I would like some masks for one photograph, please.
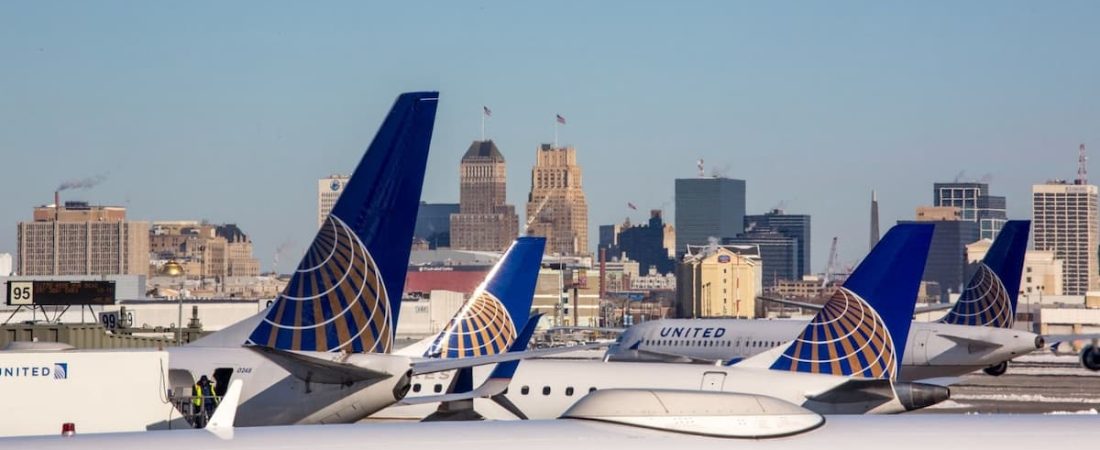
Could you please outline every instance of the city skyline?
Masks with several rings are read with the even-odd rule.
[[[589,205],[589,245],[594,248],[598,225],[645,220],[646,210],[661,209],[672,219],[673,179],[695,176],[696,161],[747,183],[747,213],[760,214],[783,202],[787,211],[814,216],[813,271],[822,270],[831,236],[838,236],[841,261],[856,261],[866,252],[868,194],[878,191],[882,224],[912,218],[913,207],[932,203],[928,190],[933,182],[992,176],[992,191],[1007,198],[1009,218],[1030,218],[1030,186],[1050,179],[1075,177],[1077,144],[1100,147],[1098,62],[1082,57],[1099,42],[1091,27],[1100,17],[1100,7],[1089,3],[1047,5],[1041,9],[1022,3],[770,7],[726,4],[638,5],[623,16],[615,5],[563,2],[547,5],[337,5],[324,11],[242,4],[180,10],[171,6],[104,2],[90,5],[7,4],[0,6],[0,48],[11,68],[0,76],[0,119],[11,127],[0,135],[0,152],[11,169],[0,182],[0,252],[17,253],[15,225],[31,206],[51,203],[53,190],[66,180],[101,176],[103,182],[91,190],[62,192],[63,199],[125,205],[136,220],[169,220],[186,216],[240,224],[250,232],[266,271],[276,249],[294,244],[283,260],[297,260],[315,228],[315,180],[329,174],[349,172],[394,97],[405,89],[440,88],[441,101],[423,201],[458,202],[456,164],[470,140],[478,138],[483,105],[492,109],[485,136],[499,143],[509,162],[507,199],[523,218],[532,147],[553,140],[556,113],[570,120],[559,129],[561,145],[576,145]],[[387,38],[414,20],[430,31],[401,44]],[[569,23],[571,33],[530,33],[554,23]],[[492,70],[468,71],[471,60]]]

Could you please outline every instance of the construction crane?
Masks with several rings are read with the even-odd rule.
[[[531,235],[532,231],[531,227],[535,220],[539,218],[542,211],[551,196],[546,194],[535,210],[534,213],[530,214],[530,218],[525,225],[524,229],[527,235]]]

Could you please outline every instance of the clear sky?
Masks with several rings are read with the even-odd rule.
[[[589,203],[592,241],[598,224],[644,219],[649,208],[664,208],[672,221],[673,178],[694,176],[697,158],[728,176],[748,180],[748,212],[762,212],[783,203],[789,212],[813,214],[814,270],[823,269],[830,237],[839,235],[841,260],[856,261],[867,249],[869,191],[879,191],[883,225],[912,217],[915,206],[931,203],[931,182],[990,177],[994,193],[1008,196],[1010,217],[1030,217],[1030,185],[1051,178],[1073,178],[1079,142],[1100,149],[1100,2],[758,2],[609,2],[555,1],[323,2],[0,2],[0,251],[16,252],[16,221],[29,219],[33,205],[51,203],[53,189],[66,180],[103,176],[96,188],[64,192],[64,199],[126,205],[132,218],[143,220],[204,219],[238,223],[252,238],[265,270],[280,244],[292,248],[279,269],[289,270],[314,234],[316,178],[353,168],[395,96],[401,91],[439,89],[441,99],[423,199],[434,203],[458,201],[457,160],[478,134],[482,104],[495,112],[488,127],[508,161],[510,201],[523,213],[536,144],[552,140],[555,113],[568,118],[560,139],[577,147]]]

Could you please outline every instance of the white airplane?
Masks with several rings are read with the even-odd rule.
[[[958,416],[932,415],[875,416],[822,416],[791,403],[766,396],[693,391],[633,390],[608,390],[589,394],[556,420],[361,424],[350,424],[313,427],[284,426],[234,429],[232,414],[241,388],[236,380],[206,429],[169,432],[146,432],[82,435],[56,436],[0,439],[0,447],[9,448],[81,450],[85,449],[234,450],[283,448],[336,449],[360,448],[365,445],[412,450],[434,450],[442,446],[458,450],[510,450],[516,448],[536,450],[627,448],[646,450],[813,450],[836,443],[852,450],[879,450],[883,439],[899,450],[922,449],[928,446],[929,432],[936,436],[936,447],[945,450],[970,450],[974,448],[996,448],[1000,450],[1031,450],[1038,447],[1073,448],[1082,445],[1082,431],[1096,426],[1092,416],[984,415]]]
[[[892,384],[901,360],[932,230],[929,224],[897,225],[887,234],[811,322],[803,326],[802,334],[794,344],[757,355],[735,366],[537,359],[524,361],[514,372],[508,391],[473,400],[477,414],[490,419],[528,418],[541,419],[557,417],[587,393],[605,389],[631,388],[697,390],[753,393],[772,396],[825,413],[890,413],[922,408],[946,399],[950,392],[942,386],[907,383]],[[452,381],[435,376],[414,377],[412,391],[404,402],[444,391]],[[421,419],[433,411],[432,405],[393,406],[373,415],[370,419]],[[473,379],[490,379],[487,368],[475,368]]]
[[[1004,374],[1008,361],[1043,347],[1044,337],[1012,328],[1031,221],[1019,220],[1006,223],[959,299],[944,318],[936,322],[912,322],[899,378],[906,381],[955,377],[981,369],[992,375]],[[625,331],[607,353],[607,359],[618,361],[718,362],[732,364],[788,342],[799,334],[807,322],[795,320],[662,319],[633,326]]]
[[[515,337],[515,328],[484,330],[479,336],[488,345],[479,349],[429,358],[390,353],[399,311],[438,97],[436,91],[400,95],[286,287],[266,311],[186,346],[169,348],[169,387],[186,402],[196,379],[203,375],[215,379],[219,396],[233,380],[245,382],[235,425],[244,426],[354,422],[402,398],[409,389],[411,376],[499,362],[546,352],[502,353]],[[478,297],[466,308],[490,308],[467,316],[476,319],[503,310],[498,299]],[[191,426],[181,417],[174,417],[151,428],[179,428]],[[515,245],[524,249],[537,245],[541,257],[541,241],[530,238]],[[497,268],[511,260],[506,254]],[[469,326],[467,322],[451,324]]]

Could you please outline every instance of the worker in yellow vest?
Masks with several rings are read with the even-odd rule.
[[[220,400],[216,392],[216,387],[215,382],[203,375],[193,387],[192,398],[192,411],[195,417],[194,424],[196,428],[200,428],[204,427],[207,421],[212,415]]]

